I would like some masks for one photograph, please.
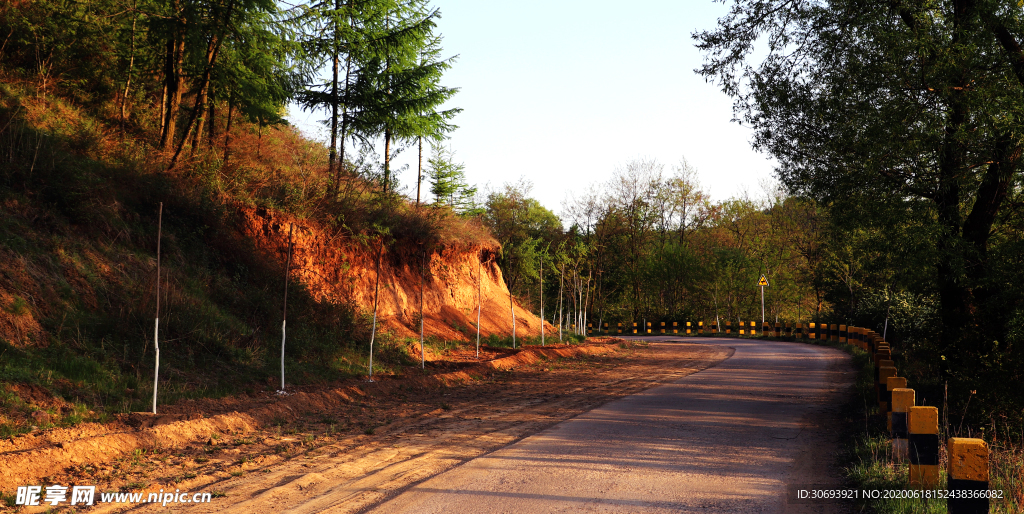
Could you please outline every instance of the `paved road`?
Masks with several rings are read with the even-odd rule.
[[[446,513],[627,512],[631,513],[726,512],[730,513],[823,512],[822,505],[793,505],[786,502],[786,483],[838,483],[830,464],[836,444],[836,411],[853,378],[847,357],[837,350],[805,344],[724,339],[698,339],[702,343],[735,347],[735,354],[720,365],[660,387],[610,403],[416,485],[370,510],[381,513]],[[666,336],[654,343],[672,352],[678,339]]]

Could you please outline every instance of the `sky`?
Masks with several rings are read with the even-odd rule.
[[[562,214],[564,200],[610,178],[616,169],[635,159],[654,159],[669,167],[684,158],[697,169],[700,183],[715,201],[761,190],[760,183],[772,176],[773,161],[750,148],[751,130],[732,121],[732,100],[694,71],[705,58],[694,46],[693,31],[712,29],[729,6],[707,0],[641,0],[617,2],[563,0],[503,2],[472,0],[433,0],[442,16],[435,31],[443,36],[444,56],[459,56],[442,81],[445,86],[461,89],[446,106],[464,109],[453,121],[458,127],[446,143],[455,153],[455,160],[464,164],[467,181],[486,191],[523,178],[533,184],[532,196],[557,214]],[[411,147],[392,162],[409,165],[398,177],[415,198],[416,150]],[[323,113],[303,113],[292,106],[290,121],[312,136],[321,131],[315,121],[326,117]]]

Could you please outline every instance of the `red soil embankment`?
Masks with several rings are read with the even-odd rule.
[[[292,274],[319,300],[352,301],[365,311],[373,312],[377,249],[342,237],[330,237],[327,230],[313,222],[258,208],[239,207],[240,232],[271,258],[280,259],[287,245],[290,224],[294,224],[292,235],[294,244]],[[482,303],[480,326],[482,335],[510,335],[512,331],[509,293],[495,259],[500,247],[496,240],[490,239],[465,249],[454,245],[429,252],[425,260],[427,271],[422,278],[425,333],[445,339],[465,339],[471,331],[475,335],[478,292]],[[403,336],[418,335],[419,294],[421,285],[420,266],[424,259],[418,247],[398,243],[384,248],[381,258],[378,319],[383,326]],[[516,332],[520,336],[538,336],[542,320],[515,301]],[[545,324],[549,333],[555,329],[549,324]]]

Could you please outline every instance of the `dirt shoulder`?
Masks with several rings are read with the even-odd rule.
[[[194,418],[154,427],[144,427],[155,420],[137,419],[138,427],[100,436],[2,453],[8,464],[18,454],[23,462],[28,451],[44,461],[47,454],[83,450],[72,456],[80,461],[64,467],[51,467],[44,477],[26,482],[28,471],[4,477],[3,492],[10,495],[18,484],[96,485],[98,491],[131,491],[144,493],[175,490],[214,493],[213,503],[189,506],[190,510],[266,512],[308,504],[312,512],[322,507],[356,513],[421,481],[609,401],[711,367],[731,355],[729,349],[688,343],[683,351],[664,352],[640,343],[613,342],[572,349],[529,351],[496,359],[486,366],[474,366],[434,376],[380,381],[324,391],[307,391],[280,399],[228,400],[193,406],[173,415]],[[114,459],[103,459],[103,445],[89,442],[114,436],[152,441]],[[94,506],[93,512],[114,512],[157,507],[111,503]],[[232,402],[247,410],[209,416]],[[330,505],[314,506],[316,498],[331,497]]]

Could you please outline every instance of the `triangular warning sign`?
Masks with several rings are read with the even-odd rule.
[[[762,274],[759,279],[758,286],[769,286],[769,283],[765,275]]]

